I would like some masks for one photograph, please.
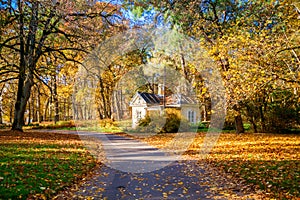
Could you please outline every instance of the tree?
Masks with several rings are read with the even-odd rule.
[[[299,14],[297,10],[299,6],[294,2],[289,0],[283,1],[243,1],[217,0],[197,1],[151,1],[150,7],[153,6],[159,13],[155,16],[163,15],[172,25],[181,27],[183,32],[188,35],[199,40],[201,44],[210,54],[213,59],[218,62],[218,68],[222,75],[223,81],[226,88],[228,101],[227,105],[234,117],[237,134],[244,132],[242,117],[243,109],[249,100],[254,96],[258,96],[258,108],[260,111],[260,120],[261,130],[265,131],[266,117],[264,113],[267,111],[265,104],[273,90],[266,89],[271,86],[288,84],[290,89],[292,83],[294,88],[298,88],[296,78],[299,71],[299,46],[296,41],[299,34]],[[144,8],[149,9],[148,1],[139,1],[136,5]]]
[[[42,74],[47,69],[47,65],[41,66],[42,62],[47,60],[48,55],[51,54],[63,61],[72,61],[75,63],[80,63],[79,54],[83,55],[91,50],[94,44],[102,38],[107,36],[107,30],[115,24],[120,24],[120,18],[119,8],[108,3],[89,3],[85,1],[76,1],[70,0],[56,1],[52,0],[38,1],[31,1],[14,0],[1,3],[1,28],[0,48],[1,62],[1,75],[5,75],[7,78],[0,81],[3,82],[12,79],[18,79],[18,84],[17,97],[15,105],[14,119],[12,129],[21,131],[24,124],[24,115],[28,101],[35,78],[45,83]],[[93,26],[97,22],[97,27]]]

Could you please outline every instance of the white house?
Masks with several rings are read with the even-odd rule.
[[[142,92],[137,92],[132,99],[129,106],[132,108],[132,127],[135,128],[138,124],[139,120],[145,117],[148,112],[154,111],[158,111],[162,112],[165,108],[169,108],[180,109],[183,116],[187,119],[192,123],[196,123],[200,121],[200,114],[199,105],[197,101],[193,98],[182,94],[173,94],[164,98],[164,96],[160,94],[154,94]]]

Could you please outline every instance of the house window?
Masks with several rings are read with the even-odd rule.
[[[141,111],[137,111],[136,114],[138,120],[140,120],[142,117],[142,112]]]
[[[189,122],[194,123],[195,116],[195,112],[193,111],[188,111],[188,118]]]

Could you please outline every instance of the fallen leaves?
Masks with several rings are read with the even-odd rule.
[[[239,135],[228,133],[221,134],[219,139],[210,153],[205,160],[202,160],[200,153],[206,133],[198,133],[194,141],[185,153],[186,159],[199,159],[199,167],[204,163],[207,170],[215,176],[219,177],[224,176],[224,181],[234,182],[229,186],[233,190],[243,191],[247,193],[253,193],[254,191],[268,195],[268,198],[292,199],[300,197],[300,135],[262,134],[245,134]],[[137,137],[137,138],[154,146],[163,149],[167,147],[170,141],[174,140],[174,134],[160,134],[147,138]]]
[[[300,136],[294,135],[262,134],[245,134],[241,135],[229,134],[222,134],[206,161],[218,169],[230,174],[232,179],[240,180],[241,179],[245,180],[247,184],[252,185],[254,190],[262,190],[272,198],[281,198],[292,199],[300,196],[300,189],[299,185],[300,177],[300,157],[299,152],[300,148]],[[187,154],[197,158],[197,154],[188,152]]]

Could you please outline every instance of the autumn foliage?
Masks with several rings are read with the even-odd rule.
[[[234,189],[242,191],[259,191],[268,198],[289,199],[296,199],[300,197],[299,189],[300,171],[300,154],[299,156],[300,135],[260,134],[249,134],[239,135],[228,133],[222,133],[208,156],[203,160],[201,153],[201,149],[206,133],[198,133],[194,141],[184,154],[187,159],[198,159],[199,167],[203,167],[208,165],[218,172],[216,176],[221,174],[227,177],[230,181],[234,183]],[[161,134],[150,137],[141,139],[155,146],[163,149],[168,147],[168,143],[173,139],[176,134]]]

